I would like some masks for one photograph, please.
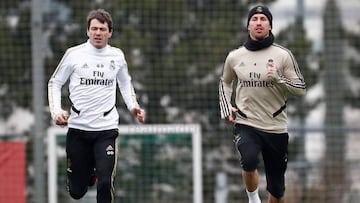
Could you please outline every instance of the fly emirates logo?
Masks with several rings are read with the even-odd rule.
[[[80,77],[80,85],[95,85],[108,86],[112,86],[114,83],[114,79],[110,79],[104,78],[104,72],[98,71],[93,71],[93,78]]]
[[[239,80],[239,85],[242,87],[273,87],[273,81],[267,80],[261,80],[261,74],[259,73],[254,72],[250,72],[249,75],[249,80]]]

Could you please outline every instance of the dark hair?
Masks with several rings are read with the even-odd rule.
[[[113,29],[113,23],[112,18],[109,12],[108,12],[103,9],[98,9],[90,11],[87,17],[87,29],[89,29],[91,20],[96,19],[100,22],[103,23],[107,22],[109,30],[111,33]]]

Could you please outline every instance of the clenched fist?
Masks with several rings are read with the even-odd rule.
[[[275,68],[275,64],[271,61],[269,61],[267,65],[267,70],[266,74],[269,79],[277,82],[280,80],[280,76],[276,67]]]

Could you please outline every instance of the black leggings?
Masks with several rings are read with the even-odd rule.
[[[117,129],[101,131],[86,131],[70,128],[67,134],[66,142],[67,164],[68,190],[72,198],[76,199],[80,199],[86,194],[90,180],[95,174],[98,178],[97,187],[97,203],[109,203],[114,201],[114,181],[117,158],[117,146],[116,139],[118,135]]]

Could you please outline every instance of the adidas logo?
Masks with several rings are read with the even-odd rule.
[[[115,154],[114,149],[112,145],[109,145],[106,149],[106,154],[109,155],[114,155]]]
[[[114,149],[110,144],[106,149],[106,151],[109,151],[114,150]]]

